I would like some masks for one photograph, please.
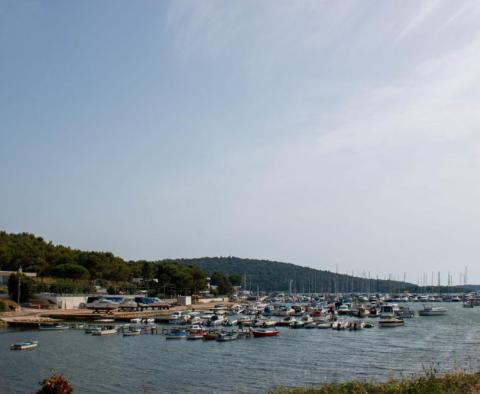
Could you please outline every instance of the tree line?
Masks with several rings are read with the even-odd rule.
[[[234,286],[241,286],[250,291],[288,291],[308,293],[345,292],[386,292],[417,291],[417,285],[398,281],[363,278],[300,266],[292,264],[266,260],[244,259],[233,257],[209,257],[190,259],[172,259],[153,261],[126,261],[110,252],[83,251],[47,242],[42,238],[29,233],[11,234],[0,230],[0,270],[9,270],[16,271],[21,267],[26,271],[37,272],[40,277],[53,277],[63,281],[64,287],[68,287],[69,281],[88,284],[99,283],[112,287],[112,291],[135,291],[136,289],[131,283],[132,278],[141,278],[153,294],[192,294],[207,289],[207,277],[211,278],[210,282],[220,294],[229,294]]]

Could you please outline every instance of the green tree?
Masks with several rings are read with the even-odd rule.
[[[222,273],[218,272],[214,272],[211,277],[211,283],[212,285],[217,286],[218,292],[220,294],[224,295],[228,295],[232,293],[233,291],[232,285],[227,276],[226,276]]]
[[[154,267],[152,263],[147,262],[143,262],[142,267],[142,277],[144,281],[149,281],[153,279],[154,275]]]
[[[72,263],[67,263],[65,264],[61,264],[54,267],[50,272],[51,275],[62,278],[66,278],[82,280],[87,280],[90,278],[90,274],[88,270],[84,267],[78,264]]]
[[[242,279],[240,275],[238,274],[232,274],[228,276],[228,278],[233,287],[234,286],[240,286],[242,281]]]
[[[32,294],[32,283],[31,279],[30,279],[25,276],[21,274],[14,274],[12,273],[9,278],[8,283],[8,291],[10,298],[14,301],[18,302],[18,291],[19,287],[18,284],[20,278],[20,303],[25,302],[29,300]]]

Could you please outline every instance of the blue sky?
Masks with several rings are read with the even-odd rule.
[[[29,231],[56,242],[83,249],[108,250],[129,259],[231,255],[275,259],[318,268],[384,276],[391,274],[416,282],[423,272],[441,271],[445,281],[449,270],[457,281],[465,266],[469,266],[470,280],[479,282],[480,184],[480,4],[475,1],[182,1],[165,2],[149,1],[0,1],[0,224],[10,232]]]

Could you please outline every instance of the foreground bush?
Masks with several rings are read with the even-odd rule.
[[[51,376],[47,379],[43,380],[40,384],[42,385],[41,389],[36,394],[69,394],[73,393],[73,387],[66,378],[62,374],[58,375],[52,372]]]
[[[424,376],[417,377],[409,379],[396,379],[383,383],[375,383],[360,381],[355,381],[344,383],[333,383],[317,386],[319,387],[297,388],[281,388],[273,390],[272,393],[277,394],[480,394],[480,373],[470,373],[459,372],[438,376],[434,373],[428,373]]]

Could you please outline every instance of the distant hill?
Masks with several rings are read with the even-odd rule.
[[[220,272],[230,275],[237,274],[242,276],[242,285],[245,284],[247,289],[256,292],[257,288],[261,291],[289,291],[291,282],[292,292],[348,292],[352,291],[359,292],[396,292],[405,290],[414,292],[418,287],[413,284],[394,281],[370,279],[362,278],[299,266],[293,264],[267,260],[245,259],[234,257],[205,257],[203,258],[172,260],[178,263],[196,266],[209,273]]]
[[[74,279],[103,279],[113,281],[127,281],[132,278],[144,275],[145,265],[153,265],[149,275],[157,276],[162,265],[172,269],[172,265],[197,267],[209,274],[217,272],[229,275],[236,274],[241,276],[246,288],[252,291],[286,291],[290,289],[295,292],[383,292],[416,291],[417,285],[395,281],[368,279],[333,273],[329,271],[319,270],[287,263],[266,260],[246,259],[234,257],[210,257],[187,259],[160,260],[151,262],[141,261],[127,261],[109,252],[83,251],[47,242],[42,238],[29,233],[11,234],[0,230],[0,270],[17,270],[20,266],[26,271],[36,271],[42,276],[50,276]]]

